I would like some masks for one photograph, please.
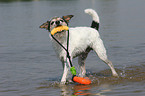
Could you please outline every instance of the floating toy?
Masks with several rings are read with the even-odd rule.
[[[72,79],[73,81],[81,84],[87,84],[85,85],[91,84],[91,79],[90,81],[88,77],[77,77],[76,74],[76,70],[74,66],[72,65],[70,69],[71,73],[73,74]]]

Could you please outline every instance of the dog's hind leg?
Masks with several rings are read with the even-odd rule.
[[[111,68],[112,74],[113,76],[118,77],[119,77],[115,69],[114,68],[114,67],[111,61],[107,59],[103,61],[107,64],[109,64],[107,65]]]
[[[105,47],[104,48],[103,42],[99,37],[99,40],[93,44],[93,49],[97,54],[101,60],[105,62],[110,68],[112,72],[112,75],[116,77],[118,77],[118,75],[114,68],[114,67],[111,61],[109,60],[108,60]]]
[[[87,49],[87,50],[80,55],[78,57],[78,63],[80,67],[80,71],[79,75],[80,77],[84,77],[86,75],[85,62],[87,57],[90,50],[90,48]]]

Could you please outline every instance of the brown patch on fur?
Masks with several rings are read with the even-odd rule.
[[[40,26],[38,27],[42,29],[43,29],[43,28],[47,30],[48,28],[48,21],[44,23]]]

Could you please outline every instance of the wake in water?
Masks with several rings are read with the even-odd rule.
[[[117,68],[117,72],[121,75],[120,76],[119,78],[114,77],[109,74],[111,74],[111,70],[107,69],[102,71],[98,73],[94,73],[90,74],[90,76],[88,77],[92,78],[93,84],[95,84],[95,83],[100,85],[101,84],[107,83],[108,84],[118,84],[128,82],[135,82],[144,81],[145,79],[145,65],[142,65],[138,66],[132,66],[124,68],[122,69],[124,70],[118,69]]]
[[[122,69],[117,69],[118,74],[119,72],[120,77],[118,78],[113,77],[111,74],[111,70],[107,69],[102,71],[98,73],[92,73],[90,72],[87,74],[88,76],[92,81],[93,82],[89,85],[83,85],[71,82],[66,83],[68,84],[62,85],[60,83],[60,78],[52,78],[44,81],[40,83],[39,87],[35,88],[38,90],[42,90],[44,89],[49,90],[50,88],[54,88],[60,90],[60,94],[62,94],[62,96],[73,96],[71,95],[79,96],[81,95],[86,96],[90,96],[94,95],[101,96],[107,96],[102,94],[106,94],[112,91],[113,89],[111,87],[112,85],[118,86],[116,85],[120,86],[121,84],[125,85],[132,82],[140,82],[145,80],[145,65],[138,65],[140,66],[135,66],[125,67]],[[135,89],[131,89],[129,93],[136,92],[136,90]],[[124,90],[128,90],[126,89],[122,89],[122,85],[120,88],[119,86],[119,90],[123,90],[123,94],[124,94]],[[139,90],[139,92],[143,92],[143,90]],[[118,90],[113,90],[116,92],[118,92]]]
[[[112,76],[111,74],[111,70],[109,69],[104,70],[98,73],[93,73],[89,72],[87,75],[90,79],[92,82],[91,86],[98,86],[102,84],[107,84],[111,85],[124,83],[129,82],[135,82],[144,81],[145,79],[145,65],[142,65],[138,66],[132,66],[121,69],[116,69],[117,71],[120,75],[120,77],[118,78]],[[50,79],[45,81],[41,83],[41,87],[39,87],[40,89],[43,88],[58,87],[60,87],[60,79],[54,78],[52,79]],[[67,82],[66,85],[75,85],[78,83],[71,82]]]

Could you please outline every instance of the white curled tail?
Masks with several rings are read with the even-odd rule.
[[[96,11],[92,9],[86,9],[84,10],[86,14],[88,14],[92,16],[93,20],[94,21],[98,23],[99,23],[99,17]]]
[[[91,15],[93,20],[92,23],[91,27],[96,29],[97,31],[99,28],[99,17],[96,11],[92,9],[86,9],[83,11],[87,14]]]

